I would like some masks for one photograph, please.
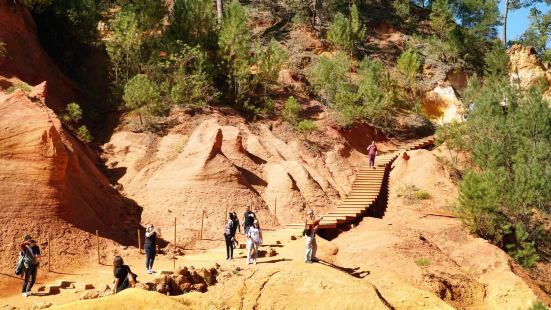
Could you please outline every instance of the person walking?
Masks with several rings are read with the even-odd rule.
[[[256,216],[254,212],[251,211],[251,209],[250,205],[247,205],[246,210],[246,211],[244,214],[243,224],[244,230],[244,234],[247,235],[248,233],[249,228],[253,226],[254,221],[256,220]]]
[[[309,210],[307,214],[307,219],[305,225],[305,230],[304,230],[306,242],[306,247],[305,262],[310,264],[318,260],[315,257],[317,250],[317,243],[315,238],[318,228],[319,224],[323,217],[315,218],[313,210]]]
[[[114,295],[119,292],[130,287],[134,287],[136,280],[137,275],[133,274],[129,266],[124,264],[124,262],[121,256],[115,256],[113,263],[114,286],[112,291]]]
[[[234,228],[235,224],[234,219],[234,215],[231,211],[228,216],[228,220],[225,226],[224,236],[226,248],[227,257],[226,260],[233,260],[233,235],[235,234],[236,228]]]
[[[252,262],[255,266],[257,262],[258,252],[258,248],[262,241],[262,231],[258,221],[254,220],[253,224],[247,231],[247,259],[246,263],[248,266],[251,262],[252,257]]]
[[[156,228],[151,224],[146,225],[145,238],[144,249],[146,256],[146,273],[149,274],[155,273],[153,266],[156,254],[156,241],[159,236],[160,238],[160,228]]]
[[[24,279],[22,287],[22,297],[32,296],[32,288],[36,281],[37,274],[37,270],[39,265],[40,255],[40,250],[34,239],[33,241],[30,235],[26,235],[23,241],[20,245],[20,255],[22,259],[23,266],[22,275]]]
[[[375,163],[375,158],[378,153],[377,151],[377,147],[374,140],[367,148],[369,159],[369,167],[371,167],[376,168],[374,167]]]

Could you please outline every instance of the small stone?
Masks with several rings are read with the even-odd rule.
[[[121,246],[122,251],[123,250],[127,250],[128,248],[128,246]]]
[[[283,243],[281,241],[277,240],[276,243],[277,245],[281,245]]]
[[[193,284],[193,289],[200,292],[206,292],[207,288],[207,285],[204,283]]]
[[[296,236],[293,235],[289,238],[292,240],[297,240]]]
[[[268,257],[272,257],[277,255],[277,254],[276,250],[270,247],[267,252],[268,252],[267,255]]]
[[[246,245],[244,244],[240,244],[239,247],[239,249],[245,249],[246,247]]]
[[[83,300],[94,299],[99,297],[101,293],[95,290],[89,290],[82,295],[80,299]]]
[[[78,290],[84,290],[95,289],[94,285],[93,285],[89,283],[76,283],[72,284],[73,287],[71,288],[76,288]]]
[[[46,290],[46,286],[42,285],[38,287],[37,291],[40,292],[44,292]]]
[[[107,291],[111,291],[111,289],[109,285],[105,284],[105,285],[100,287],[101,289],[99,290],[103,292]]]
[[[183,292],[187,292],[191,291],[192,287],[192,284],[190,283],[183,283],[180,287],[180,288]]]
[[[36,309],[37,310],[50,308],[52,305],[52,303],[48,302],[42,302],[44,303],[35,304],[32,309]]]

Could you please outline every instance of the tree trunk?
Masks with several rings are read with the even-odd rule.
[[[223,0],[216,0],[217,17],[218,23],[219,24],[221,24],[222,23],[224,7],[223,9]]]
[[[505,2],[505,6],[503,20],[503,25],[502,40],[505,46],[507,45],[507,21],[509,6],[509,0],[506,0]]]
[[[313,25],[315,29],[318,25],[321,25],[321,14],[322,0],[313,0]]]

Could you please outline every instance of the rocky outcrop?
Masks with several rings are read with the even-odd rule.
[[[203,224],[205,237],[220,236],[226,212],[235,211],[239,214],[243,213],[246,205],[252,206],[264,227],[302,220],[307,209],[312,208],[320,213],[329,208],[350,190],[354,168],[365,160],[361,149],[374,138],[378,140],[385,137],[374,134],[373,129],[348,136],[335,131],[338,141],[328,150],[315,154],[306,147],[305,143],[278,127],[259,122],[252,126],[240,118],[235,120],[228,116],[216,117],[214,113],[209,116],[202,116],[182,118],[181,126],[187,130],[175,129],[161,137],[152,134],[131,132],[120,130],[111,137],[111,141],[103,146],[103,156],[109,169],[108,173],[126,196],[136,200],[143,209],[142,223],[153,222],[158,226],[171,227],[176,216],[178,229],[188,233],[181,235],[179,242],[192,241],[199,233],[203,209],[205,213]],[[381,151],[386,148],[381,143]]]
[[[139,209],[135,208],[132,202],[120,196],[110,185],[107,179],[100,172],[85,146],[66,130],[51,109],[46,106],[44,102],[47,92],[46,82],[28,91],[30,95],[19,89],[9,94],[0,91],[0,157],[0,200],[2,204],[0,215],[0,226],[9,228],[0,231],[0,246],[6,249],[14,249],[24,234],[29,233],[43,244],[49,231],[57,241],[57,251],[64,251],[66,255],[81,253],[87,250],[86,243],[81,243],[99,228],[102,234],[123,243],[126,237],[124,229],[130,227],[137,227]],[[16,251],[10,251],[0,256],[0,267],[12,266]]]
[[[510,67],[509,69],[511,82],[519,84],[521,88],[526,89],[532,86],[534,86],[541,82],[545,83],[547,86],[547,90],[544,95],[544,98],[551,104],[551,68],[549,63],[543,63],[533,48],[520,45],[514,45],[507,51],[510,59]]]
[[[425,110],[430,119],[440,124],[446,124],[455,121],[459,122],[462,121],[461,102],[458,98],[454,89],[449,83],[441,83],[432,90],[426,93],[423,102]]]
[[[20,3],[20,1],[0,0],[0,40],[6,44],[7,53],[6,57],[0,57],[0,90],[24,83],[33,86],[47,81],[49,87],[45,97],[44,103],[56,112],[62,111],[66,104],[73,101],[79,101],[77,90],[68,78],[62,74],[60,70],[42,48],[37,35],[37,28],[28,8]]]

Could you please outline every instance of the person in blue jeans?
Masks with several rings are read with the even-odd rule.
[[[24,239],[20,246],[21,251],[20,255],[22,256],[23,264],[24,279],[22,287],[22,296],[24,297],[31,296],[32,294],[31,290],[36,281],[37,272],[39,264],[40,254],[40,250],[38,246],[35,241],[31,239],[31,237],[27,235]]]
[[[144,248],[146,256],[146,272],[149,274],[156,273],[153,269],[153,264],[155,259],[156,253],[156,243],[157,237],[160,237],[160,228],[154,228],[153,224],[148,224],[146,227]]]

